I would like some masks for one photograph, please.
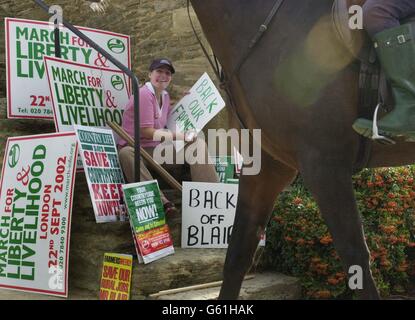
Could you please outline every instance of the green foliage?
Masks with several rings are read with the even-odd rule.
[[[371,270],[382,296],[405,292],[410,280],[415,274],[415,259],[414,255],[415,245],[415,187],[414,182],[415,166],[370,170],[364,170],[354,177],[354,183],[357,202],[363,221],[367,243],[371,253]],[[338,256],[333,246],[332,239],[314,201],[309,193],[303,186],[300,178],[293,185],[291,190],[282,194],[276,204],[271,221],[267,230],[267,243],[263,263],[265,267],[270,267],[279,271],[299,277],[302,283],[304,298],[352,298],[352,293],[347,287],[347,275],[343,270]]]

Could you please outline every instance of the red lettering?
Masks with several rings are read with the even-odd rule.
[[[116,278],[118,273],[118,269],[117,267],[109,266],[104,266],[103,275],[103,277],[107,278],[114,279]]]
[[[102,199],[109,200],[110,198],[108,191],[108,185],[106,184],[101,184],[100,187],[101,189]]]
[[[51,226],[55,226],[53,227],[59,226],[60,220],[60,218],[58,218],[52,217],[51,220]]]
[[[118,199],[118,193],[116,192],[117,186],[116,184],[109,184],[110,193],[111,197],[111,199]]]
[[[108,201],[96,202],[96,205],[99,217],[100,216],[113,216],[119,214],[120,210],[120,202],[116,200],[112,200],[114,201]]]
[[[60,212],[55,208],[53,208],[52,211],[52,217],[59,217],[60,216]]]
[[[120,269],[119,280],[122,281],[128,282],[130,274],[130,270],[126,269]]]
[[[54,207],[58,205],[61,205],[62,203],[62,201],[58,201],[55,199],[53,199],[52,207],[53,206]]]
[[[114,199],[117,200],[121,199],[122,193],[121,185],[119,184],[91,184],[94,196],[94,199],[99,200],[110,200]]]
[[[11,206],[13,202],[13,195],[14,189],[10,188],[12,189],[8,189],[6,193],[6,204],[5,209],[4,209],[6,213],[11,213]]]
[[[91,162],[89,157],[89,153],[88,151],[84,151],[84,156],[85,162],[87,166],[91,166]]]
[[[100,290],[100,300],[108,300],[108,297],[109,291],[104,290]]]
[[[59,233],[59,228],[58,227],[55,227],[51,228],[51,234],[54,235],[58,235]]]
[[[110,167],[107,154],[102,152],[98,152],[84,151],[84,153],[85,161],[86,165],[94,167],[106,167],[106,168]]]
[[[102,199],[102,197],[100,191],[100,184],[91,184],[92,190],[93,190],[94,198],[95,199]]]

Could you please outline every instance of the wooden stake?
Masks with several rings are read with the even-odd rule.
[[[170,186],[179,191],[182,192],[182,185],[172,176],[159,164],[153,160],[152,156],[145,151],[141,146],[140,149],[140,153],[143,158],[149,166],[157,172]],[[121,127],[117,124],[113,122],[107,122],[108,126],[110,126],[114,132],[116,132],[120,137],[126,141],[129,146],[134,147],[134,139],[130,137],[130,135]]]
[[[154,298],[159,297],[163,295],[167,295],[172,294],[184,292],[194,290],[204,289],[214,287],[220,286],[221,285],[223,281],[215,281],[217,282],[213,282],[202,284],[185,287],[167,290],[161,291],[157,293],[153,294],[150,294],[149,297]],[[254,278],[254,275],[247,275],[249,276],[245,276],[244,281],[249,280]]]

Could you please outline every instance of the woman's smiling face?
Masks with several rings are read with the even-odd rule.
[[[150,72],[149,75],[150,81],[153,86],[156,90],[160,92],[166,89],[170,83],[172,79],[172,74],[170,70],[168,68],[160,67]]]

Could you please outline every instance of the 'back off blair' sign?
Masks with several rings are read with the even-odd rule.
[[[183,186],[182,213],[183,217],[182,226],[182,247],[193,248],[227,248],[230,238],[234,221],[236,207],[238,196],[238,185],[234,184],[212,183],[188,182],[183,182]]]

